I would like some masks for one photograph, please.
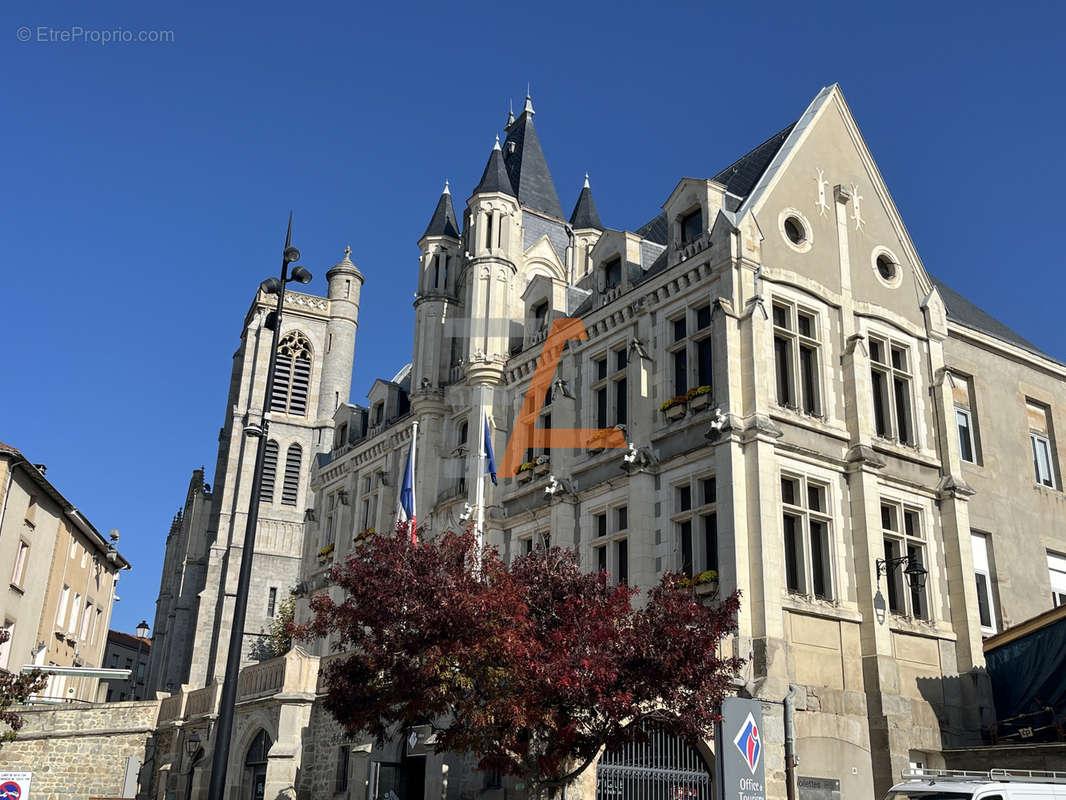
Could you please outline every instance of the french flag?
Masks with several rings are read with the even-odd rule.
[[[496,467],[492,445],[491,434],[488,422],[487,415],[483,415],[483,430],[484,452],[486,459],[486,474],[489,474],[493,485],[498,485]]]
[[[398,522],[408,523],[412,544],[417,544],[416,525],[415,474],[414,476],[417,429],[417,423],[415,423],[399,496],[399,501],[397,513]]]

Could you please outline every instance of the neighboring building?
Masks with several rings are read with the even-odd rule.
[[[486,488],[486,536],[508,559],[549,542],[576,548],[584,565],[645,588],[668,570],[719,572],[722,591],[743,590],[742,609],[732,652],[749,660],[736,688],[763,701],[768,798],[786,797],[782,700],[795,686],[798,777],[837,781],[841,797],[880,797],[908,765],[943,766],[948,753],[977,744],[995,719],[982,648],[983,636],[1066,600],[1066,513],[1055,425],[1066,417],[1066,368],[930,276],[921,261],[838,86],[822,89],[800,118],[710,179],[683,178],[651,221],[634,231],[612,230],[602,224],[587,181],[566,219],[534,127],[531,100],[494,149],[459,221],[447,184],[419,244],[413,361],[392,379],[375,381],[365,407],[328,401],[312,426],[308,416],[276,421],[320,457],[290,484],[290,524],[307,519],[291,561],[269,575],[281,592],[298,581],[298,619],[308,616],[306,596],[328,590],[326,572],[368,534],[391,528],[413,421],[418,420],[417,515],[423,537],[457,527],[476,498],[475,461],[483,402],[500,463],[553,319],[579,316],[589,336],[566,347],[538,417],[540,427],[622,429],[636,456],[628,461],[590,436],[585,448],[526,452],[527,469]],[[229,778],[234,791],[296,792],[297,797],[441,797],[456,798],[519,788],[472,772],[461,759],[426,755],[423,741],[380,748],[346,738],[315,697],[324,643],[242,670]],[[157,632],[223,584],[221,576],[181,586],[194,571],[223,561],[221,546],[239,532],[205,521],[246,507],[232,487],[226,504],[204,491],[200,472],[168,540]],[[191,691],[165,701],[155,753],[167,790],[200,796],[210,772],[210,731],[219,688],[194,669]],[[234,484],[241,419],[262,398],[261,349],[254,373],[244,358],[267,302],[260,296],[247,318],[215,484]],[[668,741],[654,752],[685,755],[648,764],[650,779],[676,782],[695,752]],[[201,613],[195,649],[226,647],[214,600]],[[283,327],[321,344],[322,318],[295,304]],[[248,631],[264,628],[269,585],[262,572],[254,585]],[[719,742],[701,749],[692,783],[704,787]],[[182,744],[196,733],[206,755],[189,763]],[[330,315],[338,288],[331,278],[329,299],[304,298]],[[260,507],[266,521],[283,510],[272,496]],[[574,794],[595,794],[596,770]],[[188,634],[172,652],[187,654],[193,640]]]
[[[150,659],[152,643],[151,639],[109,629],[104,657],[103,666],[109,669],[129,670],[129,678],[102,680],[102,691],[107,692],[102,699],[106,702],[121,702],[147,699],[146,682]]]
[[[91,668],[100,668],[120,570],[129,568],[128,562],[116,551],[117,531],[107,540],[46,478],[44,465],[30,463],[18,449],[0,443],[0,486],[3,492],[0,510],[0,561],[10,569],[9,586],[0,598],[0,618],[12,638],[0,648],[0,668],[17,673],[23,666],[60,667],[36,700],[56,702],[97,700],[100,675]]]
[[[275,296],[258,291],[246,316],[233,365],[212,490],[204,481],[204,468],[194,471],[183,508],[174,519],[167,540],[154,625],[149,691],[174,691],[183,684],[202,686],[224,675],[233,603],[242,552],[246,514],[256,452],[254,440],[245,438],[245,426],[260,423],[272,332],[264,323],[276,304]],[[245,628],[244,663],[256,662],[263,637],[268,633],[280,598],[299,580],[305,510],[313,505],[308,477],[313,459],[332,447],[335,410],[349,398],[362,276],[347,255],[327,273],[328,297],[322,298],[287,290],[269,427],[250,599]]]

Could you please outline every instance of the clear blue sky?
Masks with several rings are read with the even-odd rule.
[[[1060,359],[1064,359],[1062,204],[1066,11],[1055,4],[947,4],[645,3],[254,3],[243,12],[197,3],[7,1],[0,12],[0,102],[5,156],[0,204],[5,256],[0,285],[5,351],[1,369],[0,440],[20,447],[101,530],[121,529],[121,549],[135,567],[122,578],[113,626],[131,631],[142,617],[152,621],[165,537],[194,467],[213,467],[233,354],[255,286],[277,270],[287,211],[295,209],[295,240],[322,293],[325,273],[349,244],[365,276],[352,399],[360,402],[376,376],[390,376],[410,358],[417,243],[447,177],[461,205],[477,181],[512,97],[518,107],[531,80],[537,127],[564,206],[569,212],[588,170],[604,224],[631,229],[653,217],[681,175],[709,176],[796,118],[822,86],[839,81],[929,270]],[[54,30],[173,30],[172,43],[40,42],[38,26]],[[20,26],[31,28],[31,42],[17,41]]]

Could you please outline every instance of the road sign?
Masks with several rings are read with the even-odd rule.
[[[0,772],[0,800],[29,800],[30,794],[31,772]]]

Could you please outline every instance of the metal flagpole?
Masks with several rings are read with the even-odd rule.
[[[476,533],[476,543],[477,547],[476,566],[479,573],[481,568],[482,552],[484,541],[483,525],[484,519],[484,481],[486,448],[485,435],[487,426],[486,422],[484,396],[485,388],[483,384],[479,389],[479,443],[477,464],[476,505],[477,512]]]

